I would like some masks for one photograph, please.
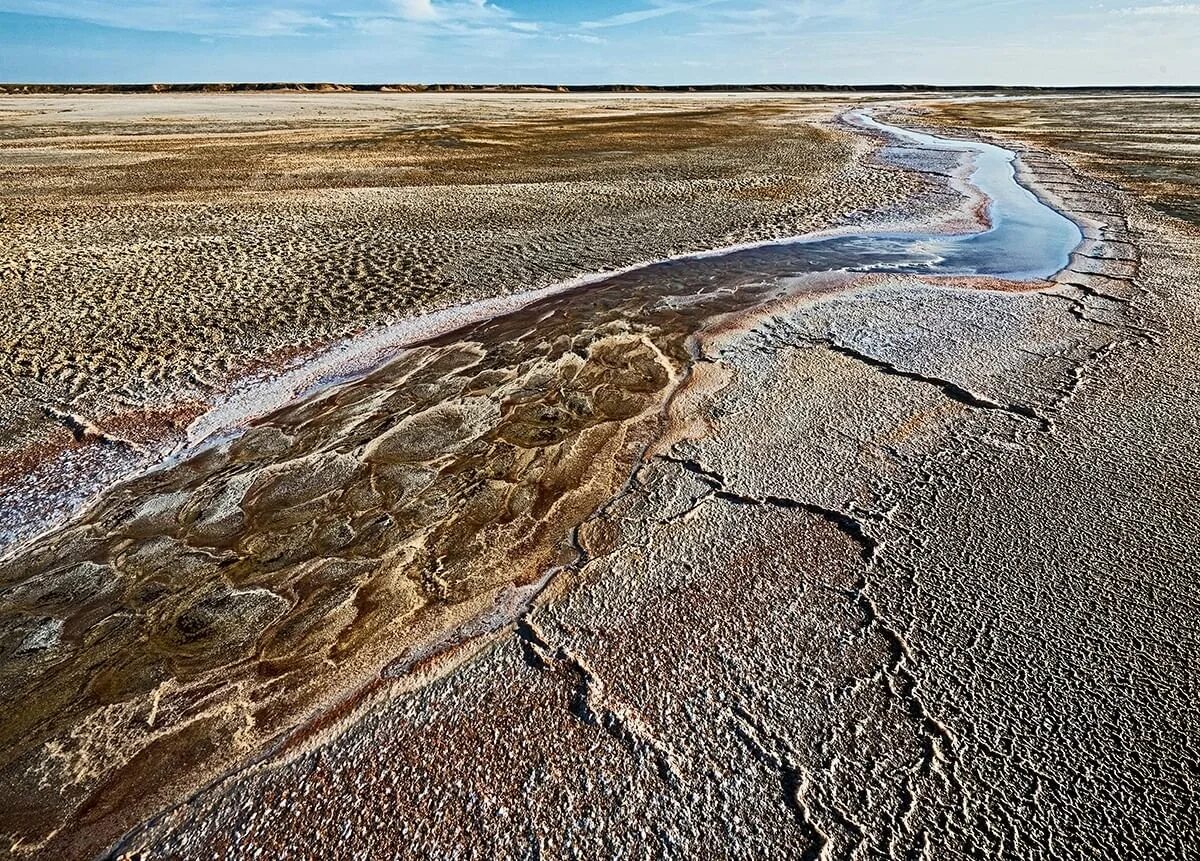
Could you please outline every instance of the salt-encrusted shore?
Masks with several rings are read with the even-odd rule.
[[[186,455],[317,386],[362,374],[407,344],[660,260],[860,229],[863,216],[904,227],[899,202],[918,195],[942,230],[972,229],[960,197],[969,165],[958,164],[948,186],[906,173],[873,169],[871,139],[840,128],[842,103],[827,99],[585,97],[524,99],[405,96],[399,101],[361,103],[347,97],[193,96],[72,98],[70,112],[43,119],[57,99],[6,98],[7,139],[0,144],[11,164],[6,195],[16,227],[0,252],[11,300],[0,313],[0,334],[8,328],[7,383],[0,396],[8,418],[0,438],[1,541],[10,545],[67,519],[105,487]],[[316,243],[340,241],[331,221],[353,224],[372,218],[369,245],[349,252],[386,261],[394,281],[363,270],[346,280],[304,270],[253,239],[264,230],[295,233],[297,217]],[[217,169],[226,173],[259,169],[240,148],[262,149],[284,164],[323,154],[313,138],[331,150],[323,175],[299,189],[278,182],[253,193],[212,172],[209,149],[227,147],[239,155]],[[419,121],[437,116],[441,136],[488,152],[501,142],[522,152],[475,183],[474,164],[442,163]],[[343,137],[373,133],[381,108],[408,111],[414,124],[367,159],[335,149]],[[302,315],[269,279],[282,266],[324,310]],[[403,223],[387,238],[379,234],[380,207],[432,219],[424,234]],[[468,247],[432,270],[415,250],[466,235]],[[639,133],[652,126],[663,143],[633,144],[617,163],[593,149]],[[233,268],[224,288],[249,299],[232,305],[202,288],[213,268]],[[255,109],[268,111],[283,126],[312,124],[310,140],[261,130]],[[412,172],[427,162],[460,173],[413,181]],[[530,207],[518,230],[498,230],[513,206]],[[577,156],[573,128],[581,123],[598,142]],[[176,309],[176,326],[145,328],[142,323]],[[202,178],[157,165],[193,160]],[[143,192],[147,169],[161,172],[161,191]],[[566,231],[545,213],[570,212]],[[110,200],[100,212],[86,205],[98,193]],[[580,178],[559,179],[563,159]],[[133,278],[119,276],[113,266],[138,268]],[[665,183],[660,174],[672,167],[682,175]],[[478,216],[500,206],[490,226]],[[393,294],[382,301],[363,301],[385,289]],[[157,238],[129,245],[130,233]],[[213,240],[229,260],[211,258]],[[519,265],[497,270],[497,258]],[[47,218],[62,222],[47,234]]]

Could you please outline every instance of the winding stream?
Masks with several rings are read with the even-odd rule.
[[[0,772],[0,831],[30,842],[82,840],[105,846],[125,828],[179,796],[288,738],[302,720],[336,706],[382,674],[399,675],[455,638],[501,627],[551,570],[576,558],[567,536],[618,489],[663,427],[664,406],[687,378],[696,336],[721,315],[745,311],[791,290],[796,275],[841,270],[1042,279],[1063,268],[1082,235],[1075,224],[1016,183],[1011,152],[987,144],[955,141],[900,129],[859,114],[853,121],[916,147],[966,153],[974,160],[970,182],[989,198],[989,230],[961,235],[885,232],[803,239],[658,263],[554,296],[409,348],[362,378],[329,387],[253,422],[244,434],[111,489],[74,521],[34,540],[0,564]]]

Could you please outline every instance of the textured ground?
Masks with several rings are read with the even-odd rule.
[[[416,350],[363,384],[278,414],[233,445],[117,490],[69,527],[12,553],[3,571],[3,698],[3,833],[31,847],[74,817],[88,828],[63,831],[74,852],[96,850],[144,815],[270,746],[345,697],[364,697],[381,662],[407,666],[459,637],[457,626],[494,629],[517,611],[477,618],[493,599],[519,606],[563,553],[562,538],[624,483],[690,358],[684,340],[697,320],[754,293],[753,278],[744,274],[698,304],[682,281],[680,303],[660,305],[662,286],[605,290],[609,305],[554,303]],[[16,340],[42,337],[31,376],[12,381],[6,441],[15,448],[49,428],[65,437],[85,479],[129,463],[138,441],[79,404],[104,402],[110,382],[48,351],[44,338],[78,341],[95,367],[122,377],[131,404],[175,378],[146,370],[229,359],[228,372],[245,371],[257,351],[296,336],[296,328],[271,314],[280,302],[321,337],[435,304],[535,287],[593,268],[852,220],[868,205],[880,216],[922,188],[922,210],[953,212],[955,197],[928,180],[866,164],[875,144],[831,125],[834,108],[820,101],[618,100],[206,101],[150,99],[166,115],[133,118],[133,100],[15,101],[26,112],[9,122],[16,161],[60,161],[59,169],[13,171],[43,193],[17,199],[19,258],[10,268]],[[286,244],[297,234],[386,261],[389,272],[302,270],[311,260],[256,241],[272,230]],[[405,256],[421,246],[460,243],[453,277],[437,285]],[[49,460],[7,498],[6,517],[52,497],[45,473],[62,480],[61,461]],[[292,267],[326,311],[296,310],[294,292],[279,289],[277,263]],[[81,257],[78,242],[166,233],[174,250],[118,243]],[[198,256],[184,224],[221,225],[222,241]],[[78,397],[38,404],[25,385],[70,385]],[[384,209],[338,198],[334,186],[363,186]],[[140,281],[95,264],[116,257],[142,269]],[[347,238],[331,224],[339,217],[373,232]],[[324,159],[325,168],[299,176],[279,164],[294,165]],[[65,118],[38,119],[37,109],[66,104]],[[192,333],[183,320],[206,319],[216,328]],[[137,154],[133,168],[114,160],[113,149]],[[118,335],[97,343],[89,325]],[[408,220],[420,209],[426,222],[416,233]],[[189,289],[193,276],[216,292]],[[318,118],[332,104],[341,119]],[[58,258],[53,273],[36,261]]]
[[[1185,858],[1196,851],[1197,638],[1195,632],[1195,410],[1180,407],[1200,383],[1193,346],[1198,260],[1187,229],[1045,157],[1025,159],[1066,207],[1090,213],[1090,243],[1056,287],[1032,293],[967,293],[893,281],[739,322],[705,348],[716,361],[674,411],[681,443],[667,438],[627,492],[580,531],[590,559],[564,597],[530,614],[512,636],[441,682],[384,704],[328,745],[199,797],[132,841],[169,855],[206,857],[249,846],[296,858],[314,849],[341,857],[397,851],[458,857],[1164,857]],[[954,395],[963,389],[1024,410],[979,410]]]
[[[981,129],[1065,151],[1093,171],[1137,191],[1152,207],[1195,224],[1200,223],[1200,113],[1196,109],[1196,95],[1139,95],[1123,95],[1115,103],[1112,96],[1072,97],[1051,96],[983,101],[975,100],[944,101],[932,105],[926,119],[954,126]]]
[[[83,857],[128,824],[133,811],[157,807],[209,774],[256,749],[309,701],[341,690],[381,655],[400,655],[341,707],[300,728],[272,758],[217,783],[135,831],[121,848],[148,857],[798,857],[1190,857],[1196,853],[1197,687],[1195,476],[1200,362],[1193,353],[1200,266],[1195,229],[1088,175],[1086,159],[1027,148],[1023,161],[1048,199],[1078,216],[1088,240],[1057,280],[1027,288],[889,277],[808,280],[759,297],[751,281],[706,298],[625,296],[511,320],[470,340],[512,345],[507,354],[434,342],[362,388],[280,414],[212,463],[133,486],[4,571],[7,620],[27,620],[6,645],[9,775],[43,774],[40,786],[13,782],[3,829],[32,843],[79,803],[76,821],[40,854]],[[465,618],[499,594],[498,610],[457,633],[473,635],[441,662],[386,620]],[[549,561],[568,564],[516,624],[487,624],[526,601]],[[570,535],[554,561],[510,541],[541,529]],[[386,531],[417,535],[404,557]],[[707,319],[700,338],[679,335]]]
[[[0,200],[5,228],[0,237],[0,405],[6,415],[0,480],[12,484],[61,447],[87,450],[35,477],[37,486],[80,484],[99,468],[93,447],[108,444],[106,464],[142,461],[137,445],[180,436],[182,427],[244,375],[400,317],[684,252],[807,231],[899,203],[916,182],[862,168],[867,146],[834,128],[801,124],[834,116],[837,103],[823,98],[380,95],[157,95],[0,98]]]

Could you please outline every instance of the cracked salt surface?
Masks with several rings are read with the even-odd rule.
[[[56,744],[56,763],[116,777],[48,800],[45,809],[113,805],[137,785],[143,807],[165,806],[172,796],[158,764],[163,756],[187,757],[193,782],[214,777],[295,730],[301,715],[349,714],[365,678],[387,685],[462,636],[491,637],[517,617],[525,668],[547,676],[496,695],[499,703],[528,685],[566,686],[569,715],[649,764],[657,784],[687,786],[704,754],[666,737],[650,714],[657,698],[681,682],[672,669],[638,673],[651,685],[638,691],[604,667],[621,650],[588,654],[567,642],[590,637],[585,625],[552,631],[525,610],[542,593],[548,569],[571,577],[628,556],[629,546],[604,534],[637,527],[621,514],[672,484],[661,468],[687,472],[698,487],[684,514],[657,527],[689,530],[704,552],[685,548],[692,578],[714,557],[735,556],[750,570],[786,571],[793,582],[772,584],[784,607],[831,600],[864,664],[853,691],[881,689],[903,705],[895,751],[916,763],[900,783],[902,830],[915,830],[926,777],[954,789],[954,735],[927,708],[902,620],[882,611],[861,566],[875,572],[885,526],[862,513],[854,474],[836,474],[820,494],[773,485],[774,469],[730,469],[720,461],[776,441],[770,434],[735,448],[644,458],[662,436],[661,419],[699,366],[696,332],[789,293],[837,311],[843,290],[808,287],[794,276],[847,267],[884,252],[897,272],[914,264],[943,275],[974,273],[1002,235],[1026,249],[1014,266],[1031,277],[1044,277],[1066,264],[1074,223],[1019,195],[1008,195],[1018,214],[994,208],[985,234],[937,238],[939,261],[931,263],[926,240],[900,234],[826,238],[656,264],[430,341],[365,378],[324,390],[263,420],[246,435],[130,486],[14,563],[30,581],[58,579],[80,549],[112,576],[82,607],[62,610],[79,628],[103,607],[127,620],[105,654],[73,653],[51,673],[32,667],[28,682],[59,697],[23,754],[42,780],[41,749]],[[939,434],[964,410],[974,423],[1007,420],[1048,430],[1036,398],[1008,398],[929,367],[929,351],[893,358],[886,343],[863,346],[831,331],[822,343],[803,332],[795,343],[829,348],[792,359],[835,379],[829,402],[883,390],[886,403],[921,407]],[[790,802],[819,857],[848,827],[816,819],[851,807],[805,758],[804,739],[786,742],[760,718],[762,702],[739,707],[758,761],[781,771]],[[73,746],[76,726],[95,717],[92,702],[72,692],[117,689],[134,727],[106,748]],[[1051,300],[990,294],[946,323],[1007,324],[1009,317],[982,313],[1009,303],[1017,331]],[[221,616],[240,594],[281,597],[255,617],[264,629],[254,645],[240,621]],[[1015,185],[1007,155],[972,144],[978,174]],[[766,362],[745,340],[717,358],[749,375]],[[812,424],[813,440],[779,436],[812,477],[829,470],[806,450],[822,428]],[[951,294],[905,285],[896,309],[915,308],[913,295],[928,295],[927,312],[949,307]],[[766,418],[794,417],[804,402],[791,391]],[[739,631],[754,630],[780,608],[763,605],[741,620]],[[744,665],[744,700],[760,700],[762,680]],[[632,645],[651,662],[655,632],[641,630]],[[860,422],[880,420],[880,404],[851,403]],[[915,452],[902,434],[886,446],[900,462]],[[740,636],[728,631],[710,645],[735,650]],[[665,615],[688,603],[685,595],[657,604]],[[708,601],[713,608],[735,599],[733,586]],[[890,849],[912,834],[871,839]],[[830,648],[818,629],[809,655]],[[775,524],[774,532],[738,533],[763,522]],[[474,701],[453,696],[449,709],[466,709]],[[489,786],[506,776],[499,766],[488,770]],[[798,536],[795,546],[777,546],[780,535]],[[322,739],[322,729],[293,733]],[[477,410],[482,397],[500,408]],[[867,822],[862,810],[843,822]],[[625,575],[644,579],[635,562]]]

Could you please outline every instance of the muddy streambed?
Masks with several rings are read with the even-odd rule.
[[[0,769],[0,831],[27,847],[90,847],[110,841],[135,822],[231,768],[294,737],[297,727],[343,702],[373,680],[401,677],[458,638],[504,628],[536,594],[548,573],[579,562],[575,528],[617,491],[663,428],[665,407],[687,378],[701,332],[723,318],[795,292],[837,289],[800,276],[839,271],[1041,279],[1061,269],[1082,237],[1074,223],[1036,199],[1014,179],[1013,154],[997,147],[918,134],[857,114],[853,121],[913,147],[960,152],[972,159],[971,184],[987,198],[987,231],[960,235],[884,232],[805,239],[655,264],[558,295],[407,349],[362,378],[332,386],[259,419],[235,438],[114,487],[72,522],[13,549],[0,565]]]

